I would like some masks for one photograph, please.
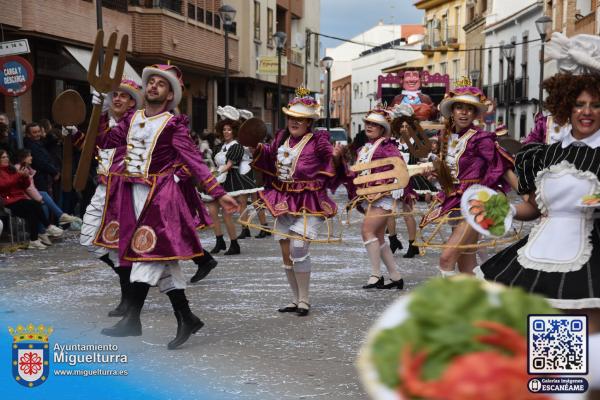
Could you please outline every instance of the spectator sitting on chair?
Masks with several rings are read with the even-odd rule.
[[[8,153],[4,150],[0,150],[0,197],[5,207],[11,210],[12,214],[26,220],[27,230],[30,236],[29,248],[40,249],[45,249],[46,247],[42,242],[38,233],[38,224],[42,224],[48,234],[55,236],[61,236],[63,231],[54,225],[50,225],[42,209],[41,204],[28,198],[26,191],[30,184],[30,179],[28,170],[24,168],[18,170],[10,164]]]
[[[38,202],[41,204],[46,218],[49,219],[51,211],[60,221],[68,218],[66,217],[61,217],[66,214],[61,209],[54,201],[52,197],[45,191],[43,195],[35,186],[34,179],[36,172],[31,166],[32,158],[30,150],[26,149],[22,149],[17,152],[17,158],[16,156],[17,163],[15,167],[17,170],[24,169],[28,171],[31,182],[30,181],[30,186],[25,190],[29,198]],[[40,236],[43,243],[48,246],[52,244],[51,240],[46,240],[46,236]],[[45,228],[40,223],[39,228],[40,233],[45,233]],[[75,220],[81,221],[76,217],[71,217]]]
[[[80,222],[80,219],[65,213],[53,202],[48,192],[50,185],[49,176],[55,181],[60,180],[60,173],[57,166],[53,162],[51,156],[46,149],[42,141],[42,130],[38,123],[31,123],[26,126],[24,144],[31,152],[32,159],[31,166],[37,172],[34,177],[35,186],[39,191],[45,203],[53,214],[58,218],[58,224],[61,225],[71,223],[76,221]]]

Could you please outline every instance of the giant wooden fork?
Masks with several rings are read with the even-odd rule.
[[[97,70],[99,66],[99,57],[103,46],[104,32],[98,29],[88,71],[88,81],[98,93],[106,93],[117,89],[121,81],[124,67],[128,42],[128,36],[124,34],[121,38],[117,62],[113,78],[110,75],[117,37],[116,31],[112,33],[109,38],[103,64],[99,74]],[[102,110],[102,103],[93,106],[92,112],[73,185],[76,191],[81,191],[85,188],[96,143],[99,121]]]
[[[387,171],[358,176],[353,181],[355,185],[358,185],[390,179],[397,180],[393,183],[364,187],[357,190],[357,195],[366,195],[386,192],[406,187],[408,183],[409,179],[408,171],[404,162],[398,157],[387,157],[389,158],[380,159],[366,163],[359,163],[349,167],[352,171],[357,172],[387,166],[392,166],[393,168]]]
[[[365,195],[381,193],[403,188],[407,186],[411,176],[426,173],[433,170],[433,163],[425,163],[417,165],[411,165],[407,166],[399,157],[387,157],[389,158],[379,159],[368,163],[356,164],[350,167],[351,170],[356,172],[391,165],[392,169],[382,172],[359,176],[352,181],[357,185],[394,178],[396,181],[393,183],[373,186],[357,189],[357,195]]]

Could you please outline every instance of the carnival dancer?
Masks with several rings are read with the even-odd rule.
[[[294,312],[301,316],[307,316],[310,308],[309,297],[309,287],[312,265],[309,249],[310,241],[316,239],[321,225],[337,214],[337,204],[327,195],[327,189],[333,182],[342,152],[342,146],[332,146],[327,131],[313,131],[314,122],[320,118],[319,105],[306,89],[300,87],[296,92],[296,97],[282,110],[287,116],[286,128],[279,131],[271,144],[260,143],[254,153],[253,168],[263,173],[266,188],[258,195],[275,219],[273,230],[280,245],[284,268],[293,296],[292,302],[277,311],[282,312]]]
[[[536,144],[525,147],[517,156],[515,163],[520,194],[529,194],[528,200],[512,208],[514,219],[527,221],[542,217],[533,228],[529,236],[505,249],[480,266],[480,273],[487,279],[513,286],[519,286],[528,291],[545,295],[552,306],[564,310],[568,314],[587,314],[590,333],[600,333],[600,222],[597,211],[600,195],[600,37],[589,35],[577,35],[569,38],[555,31],[547,48],[548,57],[556,60],[559,72],[542,83],[548,95],[543,104],[560,126],[571,126],[570,134],[554,144]],[[600,376],[596,376],[596,389],[600,389]],[[590,354],[598,354],[598,350],[590,349]]]
[[[258,191],[263,189],[258,181],[262,182],[262,177],[259,176],[260,172],[255,173],[250,166],[252,159],[252,155],[248,147],[244,147],[244,156],[242,159],[240,166],[240,173],[244,174],[254,181],[260,190],[250,193],[252,203],[254,204],[258,199]],[[254,115],[251,111],[243,109],[239,109],[240,121],[242,124],[246,121],[254,117]],[[257,211],[257,215],[260,223],[263,227],[268,228],[265,211],[262,208]],[[252,236],[248,227],[243,225],[242,233],[238,237],[238,239],[243,239]],[[262,229],[254,238],[264,238],[272,235],[267,229],[266,229]],[[240,204],[240,215],[243,215],[247,204]]]
[[[250,167],[248,163],[243,163],[245,148],[237,142],[237,134],[240,124],[239,120],[240,116],[239,111],[233,107],[226,105],[223,117],[216,125],[216,134],[222,142],[215,152],[214,158],[218,173],[217,180],[229,195],[235,198],[241,205],[241,214],[246,207],[248,194],[257,192],[262,189],[258,187],[252,175],[248,175]],[[224,254],[229,255],[240,254],[241,250],[238,241],[238,237],[232,216],[224,212],[223,218],[230,240],[230,246]],[[218,212],[219,206],[215,200],[208,204],[214,223],[216,233],[220,231]],[[217,241],[215,247],[211,252],[216,253],[226,248],[222,235],[217,235]],[[242,171],[245,166],[247,170]]]
[[[385,231],[389,214],[395,212],[395,204],[402,199],[403,189],[397,189],[390,192],[367,196],[361,202],[362,196],[356,196],[351,200],[351,204],[361,201],[360,205],[365,214],[361,229],[362,238],[371,266],[371,273],[363,289],[389,289],[394,288],[403,289],[404,283],[390,247],[385,240]],[[370,110],[364,119],[367,143],[358,150],[357,164],[365,164],[380,159],[395,157],[403,160],[396,141],[390,138],[392,115],[391,111],[384,108],[379,104],[374,109]],[[384,166],[365,170],[359,174],[363,175],[387,171],[393,167]],[[382,260],[388,271],[390,281],[386,284],[381,273],[381,264]],[[375,181],[365,185],[381,185],[394,182],[394,179]],[[350,189],[350,193],[354,194],[354,189]]]
[[[513,168],[512,157],[497,145],[495,133],[487,132],[472,123],[488,109],[487,99],[480,89],[472,86],[467,78],[454,89],[449,92],[440,105],[440,111],[447,120],[446,127],[441,138],[438,176],[443,189],[438,195],[437,202],[423,218],[420,225],[421,229],[430,223],[446,215],[459,216],[460,212],[455,210],[460,204],[462,193],[471,185],[478,184],[495,189],[508,190],[509,182],[504,176]],[[459,273],[471,273],[476,264],[476,255],[463,253],[461,246],[468,245],[475,245],[478,239],[478,233],[465,222],[460,220],[453,228],[440,257],[440,271],[443,276],[450,276]],[[458,272],[455,270],[458,263]]]
[[[409,184],[404,190],[402,206],[403,218],[407,228],[409,239],[409,246],[403,258],[412,258],[419,254],[419,248],[414,245],[416,238],[417,228],[417,224],[413,213],[415,204],[420,195],[424,195],[438,193],[435,187],[424,175],[418,174],[410,177]],[[398,147],[406,164],[411,165],[416,165],[420,162],[414,155],[410,154],[409,147],[401,133],[410,135],[410,131],[416,132],[420,128],[416,125],[420,123],[414,116],[413,109],[404,104],[401,104],[394,107],[394,112],[396,116],[395,123],[399,127],[399,131],[397,135]],[[393,223],[388,223],[388,231],[395,231],[395,217]],[[390,239],[390,247],[393,243]]]
[[[100,227],[105,206],[106,194],[106,188],[109,172],[121,168],[125,151],[125,145],[113,148],[104,148],[98,147],[96,159],[98,163],[97,170],[97,180],[98,184],[84,215],[80,237],[80,244],[84,246],[98,258],[110,266],[119,277],[121,292],[120,302],[114,310],[109,311],[108,316],[123,316],[125,312],[125,298],[124,294],[129,283],[131,268],[118,266],[118,254],[113,250],[92,244]],[[113,127],[119,122],[132,115],[143,103],[143,99],[140,85],[130,79],[123,79],[116,91],[107,94],[104,103],[105,111],[101,117],[100,130],[107,130]],[[77,131],[76,127],[63,127],[63,135],[73,134],[73,146],[80,148],[83,144],[85,133]],[[100,97],[96,94],[93,101],[99,104]]]
[[[184,291],[186,284],[178,260],[195,258],[204,254],[196,232],[196,221],[182,191],[178,186],[181,179],[179,174],[183,168],[204,186],[205,191],[219,201],[227,213],[237,210],[237,204],[233,198],[227,195],[202,161],[202,157],[195,147],[188,131],[188,118],[184,115],[175,115],[167,110],[174,110],[182,98],[183,84],[181,71],[174,65],[154,65],[143,69],[142,77],[146,107],[120,122],[101,138],[103,145],[108,148],[117,147],[127,142],[124,171],[109,178],[106,192],[120,203],[106,209],[98,237],[99,244],[111,239],[111,233],[118,229],[119,255],[121,265],[132,265],[130,280],[126,293],[127,308],[124,316],[114,327],[102,329],[102,333],[109,336],[138,336],[142,334],[140,314],[150,286],[156,286],[169,297],[177,320],[177,335],[168,345],[169,349],[177,348],[204,325],[191,311]],[[109,197],[106,204],[114,204]]]

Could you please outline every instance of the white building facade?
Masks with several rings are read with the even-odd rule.
[[[534,117],[538,110],[540,74],[539,52],[541,47],[535,21],[543,15],[543,1],[529,0],[503,0],[493,2],[492,8],[486,18],[485,35],[485,44],[482,80],[483,89],[488,97],[496,102],[496,109],[495,122],[491,124],[491,129],[500,124],[507,125],[509,133],[514,139],[519,139],[527,135],[534,125]],[[502,49],[496,47],[513,43],[515,45],[514,56],[510,62],[504,57]]]

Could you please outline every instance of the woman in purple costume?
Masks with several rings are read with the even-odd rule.
[[[395,288],[402,289],[404,284],[391,250],[385,239],[385,231],[389,215],[393,212],[397,201],[401,201],[403,190],[398,189],[390,192],[372,195],[360,204],[366,213],[361,230],[362,237],[371,266],[371,275],[363,289],[388,289]],[[380,159],[395,157],[403,159],[398,147],[398,143],[393,139],[389,138],[391,117],[390,111],[377,106],[364,118],[367,143],[358,150],[357,164],[368,163]],[[365,170],[360,175],[383,172],[392,169],[391,165]],[[390,282],[386,284],[379,268],[382,260],[385,265],[390,277]],[[387,179],[368,183],[360,186],[375,186],[393,183],[395,179]],[[352,203],[359,201],[358,196],[354,196]]]
[[[487,99],[480,89],[469,85],[451,90],[440,104],[441,113],[447,119],[446,128],[441,139],[441,152],[438,172],[443,189],[438,195],[440,205],[426,214],[420,224],[421,228],[445,215],[458,215],[455,209],[460,206],[461,197],[465,190],[475,183],[497,190],[506,191],[510,186],[504,175],[514,167],[512,157],[497,144],[495,133],[485,131],[472,123],[488,108]],[[442,276],[450,276],[459,273],[471,273],[476,265],[476,254],[464,254],[460,246],[477,244],[478,233],[462,220],[454,227],[441,254],[439,268]],[[458,263],[458,272],[455,268]]]
[[[297,97],[281,110],[287,115],[287,127],[277,132],[272,143],[268,144],[261,143],[254,153],[253,168],[263,173],[265,187],[264,191],[259,192],[259,196],[275,219],[274,225],[275,239],[279,241],[283,262],[283,267],[293,294],[293,301],[278,311],[283,312],[294,312],[301,316],[307,316],[310,308],[309,299],[309,285],[312,265],[309,250],[310,241],[317,238],[319,228],[327,218],[331,218],[337,214],[337,204],[327,195],[327,188],[332,187],[342,151],[341,146],[333,147],[329,141],[329,134],[324,131],[313,131],[313,124],[320,116],[318,103],[303,89],[297,89]]]

